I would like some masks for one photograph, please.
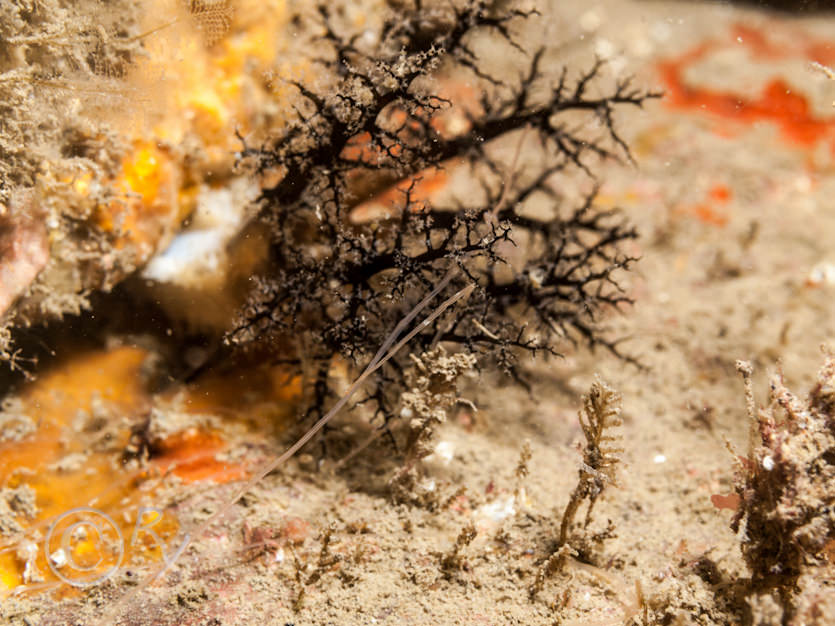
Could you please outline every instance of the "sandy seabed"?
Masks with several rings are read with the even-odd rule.
[[[128,570],[89,590],[16,593],[0,599],[0,618],[11,624],[90,624],[117,606],[116,624],[220,624],[727,624],[742,621],[746,601],[756,624],[782,623],[762,602],[734,599],[730,590],[749,575],[740,548],[742,537],[732,531],[735,459],[725,443],[745,454],[749,427],[742,380],[734,365],[739,358],[752,362],[755,400],[768,403],[768,378],[780,369],[787,386],[803,398],[824,362],[821,345],[835,345],[835,210],[835,82],[813,64],[835,62],[835,18],[825,14],[800,18],[750,9],[686,2],[603,0],[593,3],[552,1],[529,26],[533,36],[562,41],[558,60],[574,68],[601,56],[614,76],[634,74],[636,85],[665,90],[665,97],[619,114],[618,125],[633,154],[634,164],[607,164],[599,171],[601,204],[621,207],[641,235],[628,252],[641,258],[626,280],[634,305],[606,321],[644,367],[631,366],[604,352],[568,351],[563,358],[531,360],[523,366],[533,384],[529,392],[488,371],[466,382],[460,392],[478,411],[461,411],[437,430],[437,451],[425,464],[439,497],[431,508],[392,504],[385,483],[397,465],[382,437],[342,466],[301,456],[259,483],[233,509],[229,517],[201,538],[147,592],[125,599],[140,577]],[[531,594],[536,578],[555,547],[562,514],[577,479],[583,439],[577,412],[596,374],[622,395],[621,460],[616,483],[606,487],[586,529],[575,528],[581,550]],[[174,513],[181,529],[195,525],[235,490],[234,474],[222,476],[226,484],[185,480],[157,492],[155,505]],[[206,407],[201,415],[234,442],[241,456],[262,461],[281,449],[288,437],[255,418],[247,428]],[[826,560],[799,581],[807,601],[792,623],[821,625],[835,622],[835,576]],[[516,470],[526,442],[531,450],[525,477]]]

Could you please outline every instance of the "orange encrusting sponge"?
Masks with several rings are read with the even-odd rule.
[[[184,483],[207,480],[225,482],[246,478],[247,472],[243,464],[217,460],[217,455],[230,447],[220,432],[192,427],[168,435],[159,445],[159,452],[141,471],[122,468],[122,454],[130,440],[131,427],[142,422],[154,401],[143,385],[141,369],[150,353],[135,347],[118,348],[77,354],[44,374],[20,392],[21,412],[36,424],[35,431],[19,440],[0,443],[0,488],[17,488],[25,485],[35,491],[37,514],[34,520],[21,515],[16,520],[25,530],[26,542],[35,531],[40,533],[36,566],[46,581],[54,581],[46,561],[43,540],[55,518],[77,507],[92,507],[116,521],[126,542],[133,536],[142,505],[157,508],[153,500],[155,480],[172,473]],[[20,544],[16,537],[5,541],[0,537],[0,592],[24,584],[25,560],[18,555]],[[163,552],[148,533],[140,533],[132,545],[126,546],[124,562],[139,549],[146,558],[160,558]],[[173,516],[164,515],[153,527],[154,531],[164,542],[176,534],[178,526]],[[186,389],[184,397],[199,396],[193,407],[210,413],[214,407],[198,385],[194,392]],[[268,399],[286,395],[288,390],[266,387],[260,400],[266,407]],[[214,406],[215,413],[225,414],[232,400],[226,399]],[[73,554],[81,562],[81,554]]]

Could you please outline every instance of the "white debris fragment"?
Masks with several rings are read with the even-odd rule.
[[[434,479],[427,479],[422,481],[419,486],[422,491],[429,493],[435,491],[436,487],[436,483]]]
[[[259,189],[252,181],[238,179],[221,189],[202,188],[197,200],[197,206],[190,225],[175,237],[166,249],[152,258],[143,271],[144,278],[161,283],[170,283],[185,287],[198,287],[222,279],[227,266],[227,246],[247,223],[249,213]]]
[[[807,282],[810,286],[818,286],[825,285],[830,286],[835,285],[835,263],[823,262],[814,266],[808,275]]]
[[[765,456],[762,461],[763,470],[764,469],[767,471],[772,471],[775,466],[775,462],[771,456]]]
[[[24,568],[22,577],[25,584],[43,582],[45,579],[37,567],[36,562],[38,551],[38,546],[34,541],[28,540],[22,542],[19,546],[16,553],[17,558],[24,563]]]
[[[666,456],[663,454],[656,454],[653,459],[654,464],[662,464],[666,462],[667,460]]]
[[[516,514],[515,501],[516,499],[514,494],[510,494],[504,498],[500,497],[480,507],[476,511],[476,519],[483,523],[476,526],[494,526],[499,524],[507,518]]]
[[[432,454],[426,457],[425,461],[430,463],[433,462],[438,462],[446,467],[453,459],[455,446],[451,441],[443,440],[438,443]]]
[[[59,548],[59,549],[52,553],[49,558],[55,567],[59,569],[65,566],[68,562],[66,554],[63,548]]]
[[[813,60],[810,65],[814,69],[822,73],[831,80],[835,80],[835,72],[829,67],[821,64]]]

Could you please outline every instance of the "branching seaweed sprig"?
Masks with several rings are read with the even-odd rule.
[[[569,542],[569,532],[582,501],[588,500],[588,506],[583,527],[587,527],[591,520],[592,511],[597,500],[606,487],[616,482],[616,471],[623,449],[614,445],[618,438],[611,430],[622,425],[621,410],[621,395],[596,377],[588,394],[582,398],[583,406],[578,415],[585,440],[582,463],[578,473],[578,480],[563,514],[556,548],[540,568],[529,591],[532,598],[543,590],[546,579],[562,569],[568,555],[577,555],[577,551]]]
[[[615,473],[620,460],[619,456],[623,449],[612,444],[618,439],[611,433],[611,429],[622,425],[620,394],[599,379],[595,379],[587,396],[583,397],[583,407],[579,414],[579,419],[586,442],[583,452],[583,460],[579,473],[579,479],[563,515],[561,523],[558,545],[562,546],[567,542],[569,530],[580,504],[586,499],[589,503],[584,523],[585,527],[590,523],[592,510],[596,501],[606,486],[615,483]]]

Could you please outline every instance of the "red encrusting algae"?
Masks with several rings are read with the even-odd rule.
[[[835,140],[835,117],[820,117],[813,112],[806,97],[799,93],[783,78],[775,77],[768,81],[757,96],[753,96],[690,84],[685,78],[685,70],[714,53],[733,44],[719,40],[708,40],[676,57],[660,62],[657,67],[667,90],[665,102],[672,107],[698,111],[743,124],[767,122],[777,125],[784,140],[804,148],[814,147],[818,142]],[[809,60],[824,63],[835,59],[835,51],[830,43],[817,41],[795,49],[781,49],[757,29],[737,24],[731,33],[734,45],[744,44],[754,57],[774,59],[783,57],[802,56]]]

